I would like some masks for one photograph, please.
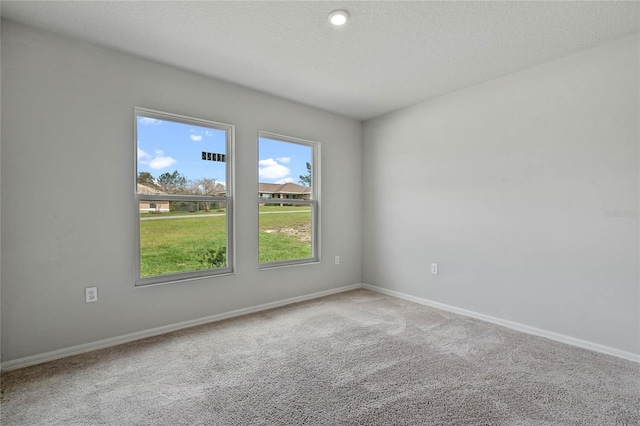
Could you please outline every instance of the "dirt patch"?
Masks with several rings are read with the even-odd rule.
[[[311,242],[311,224],[306,224],[296,228],[288,228],[268,229],[263,232],[270,233],[282,233],[288,236],[297,238],[302,242]]]

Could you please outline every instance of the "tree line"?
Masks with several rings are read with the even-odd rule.
[[[195,195],[203,195],[208,196],[219,195],[223,195],[225,191],[225,186],[220,182],[212,178],[203,178],[192,180],[183,175],[177,170],[171,173],[167,172],[160,175],[156,178],[149,172],[139,172],[136,183],[141,184],[168,194]]]
[[[160,175],[156,178],[149,172],[139,172],[137,179],[137,183],[141,184],[168,194],[198,195],[219,195],[225,192],[225,186],[215,179],[209,178],[202,178],[194,180],[189,179],[175,169],[172,173],[166,172]],[[299,176],[299,183],[307,187],[311,187],[311,164],[306,161],[306,166],[307,174]]]

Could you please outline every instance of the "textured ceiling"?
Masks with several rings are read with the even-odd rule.
[[[33,2],[4,0],[0,7],[4,18],[105,45],[113,48],[359,119],[368,119],[402,107],[523,69],[639,32],[640,11],[638,2],[400,2],[248,1],[171,1],[167,2],[127,1]],[[335,8],[347,9],[352,18],[345,27],[335,28],[328,23],[327,14]]]

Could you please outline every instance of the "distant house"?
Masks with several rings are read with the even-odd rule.
[[[266,204],[283,204],[280,200],[287,199],[302,199],[307,200],[311,198],[311,188],[295,184],[295,183],[276,184],[270,183],[259,183],[259,198],[264,200]],[[278,200],[277,202],[273,202],[274,199]]]
[[[170,211],[169,201],[150,200],[141,200],[140,202],[139,209],[140,213],[164,213]],[[154,195],[161,194],[165,194],[161,190],[142,184],[137,183],[137,192],[140,194],[150,194]]]
[[[309,200],[311,197],[311,188],[292,183],[279,184],[267,183],[259,183],[259,198],[264,200],[264,204],[277,204],[281,205],[286,204],[286,199],[296,199]],[[141,200],[139,207],[140,213],[164,213],[170,211],[169,201],[151,200]],[[137,184],[137,193],[144,194],[156,195],[165,193],[159,189],[143,184]],[[225,192],[224,187],[220,187],[215,193],[216,196],[224,196]]]

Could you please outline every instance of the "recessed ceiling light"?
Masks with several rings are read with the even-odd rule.
[[[344,25],[347,21],[349,17],[348,13],[346,11],[342,10],[335,10],[330,13],[328,17],[330,22],[334,25],[336,26],[340,26]]]

